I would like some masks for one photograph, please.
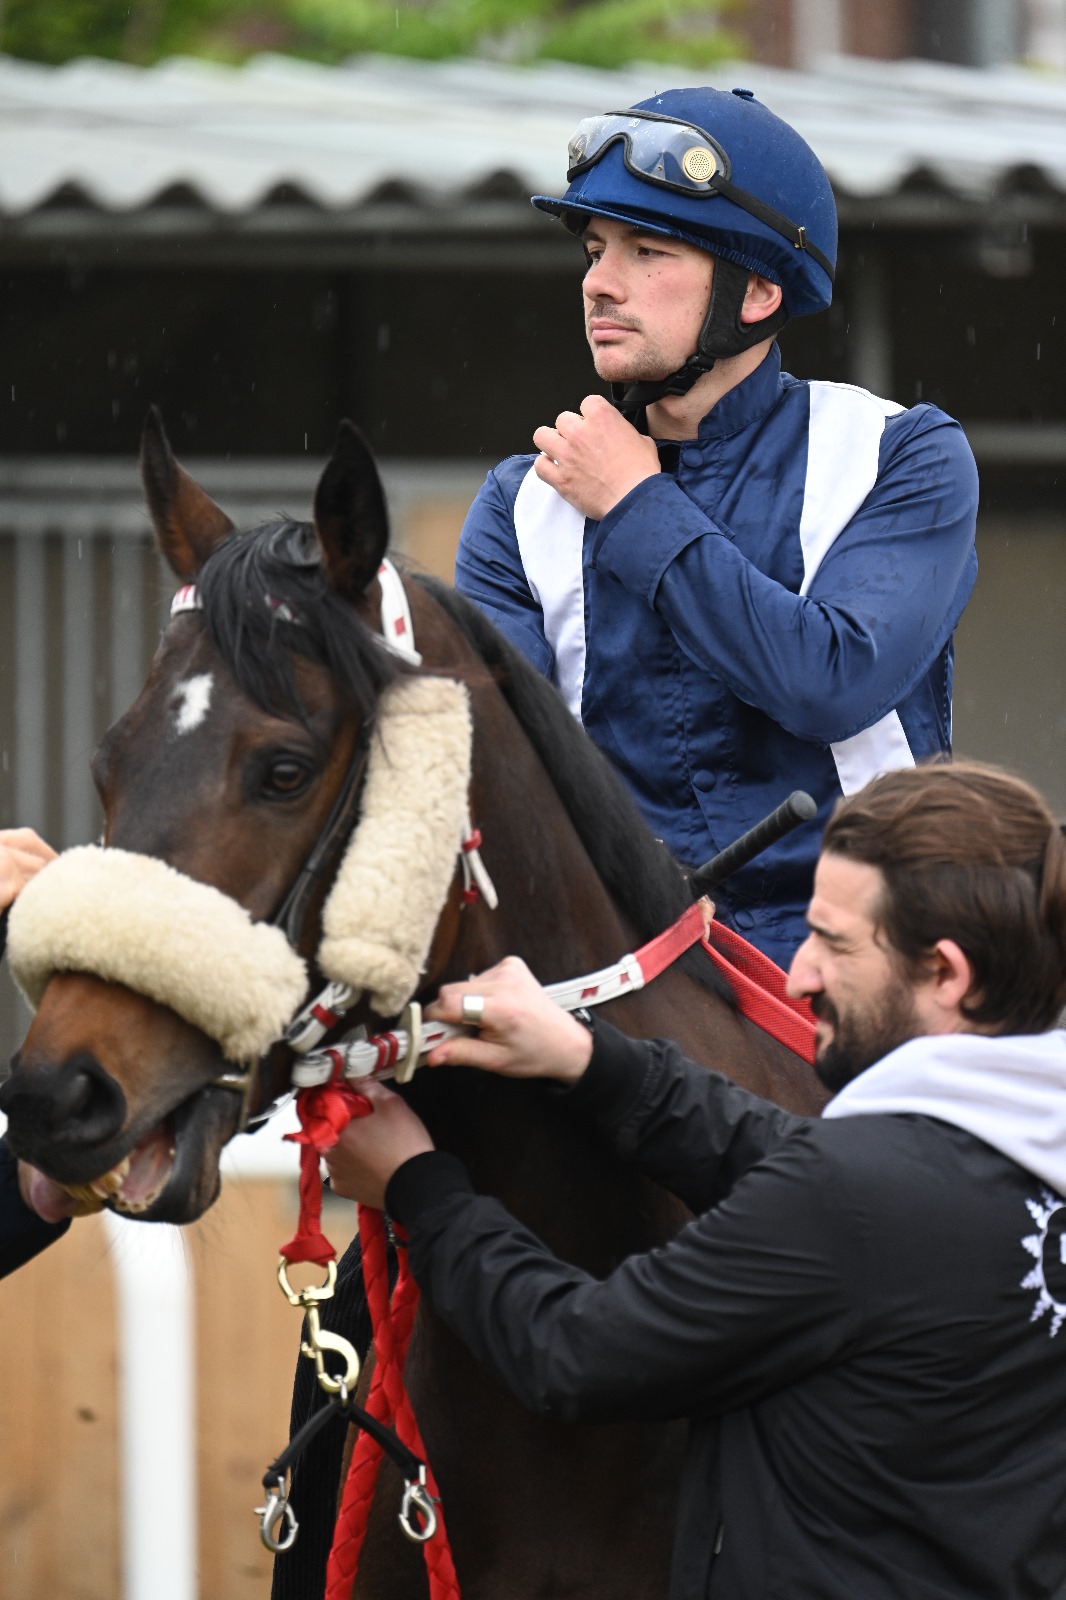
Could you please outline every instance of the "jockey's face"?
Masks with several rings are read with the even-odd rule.
[[[708,305],[714,264],[711,254],[690,244],[608,219],[593,216],[582,237],[591,259],[583,284],[586,333],[598,375],[608,381],[659,380],[672,374],[695,352]]]
[[[923,980],[916,981],[908,974],[878,924],[877,913],[886,886],[879,868],[832,854],[822,854],[816,870],[813,895],[808,912],[809,935],[793,958],[787,987],[791,995],[808,998],[817,1018],[816,1071],[827,1087],[835,1091],[900,1044],[923,1033],[940,1031],[925,1013]]]

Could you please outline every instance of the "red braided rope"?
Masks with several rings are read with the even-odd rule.
[[[424,1460],[427,1454],[402,1375],[419,1295],[402,1249],[399,1253],[399,1270],[390,1305],[383,1214],[360,1206],[359,1226],[365,1286],[374,1329],[375,1369],[366,1409],[378,1420],[392,1427],[405,1445]],[[349,1600],[365,1536],[382,1450],[366,1432],[359,1434],[349,1469],[327,1569],[325,1600]],[[437,1502],[438,1527],[433,1537],[422,1546],[432,1600],[459,1600],[459,1588],[435,1478],[427,1465],[427,1488]]]
[[[390,1303],[384,1218],[380,1212],[360,1206],[359,1223],[364,1278],[374,1333],[375,1367],[366,1409],[386,1426],[391,1427],[409,1450],[425,1461],[425,1450],[403,1375],[419,1294],[404,1251],[399,1252],[399,1272]],[[339,1078],[344,1060],[335,1052],[334,1080],[296,1095],[301,1132],[285,1136],[300,1145],[300,1209],[297,1233],[280,1251],[290,1263],[307,1261],[323,1266],[335,1258],[335,1251],[321,1231],[322,1188],[319,1162],[321,1152],[331,1147],[352,1118],[371,1113],[370,1103]],[[327,1568],[325,1600],[350,1600],[367,1527],[383,1450],[364,1430],[357,1440],[344,1489]],[[437,1529],[422,1546],[430,1587],[430,1600],[461,1600],[435,1478],[427,1464],[427,1489],[437,1502]]]

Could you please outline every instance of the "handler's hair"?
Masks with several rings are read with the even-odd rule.
[[[1054,1025],[1066,1002],[1066,838],[1043,798],[1028,783],[998,768],[971,761],[904,769],[882,776],[837,804],[824,835],[823,851],[878,867],[886,888],[876,915],[879,926],[908,971],[916,976],[927,969],[934,944],[943,937],[955,941],[971,962],[975,979],[961,1009],[971,1023],[998,1034],[1040,1032]]]

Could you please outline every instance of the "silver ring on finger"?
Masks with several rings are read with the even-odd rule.
[[[478,1028],[482,1026],[485,1004],[485,998],[479,994],[465,994],[461,1003],[461,1014],[463,1023]]]

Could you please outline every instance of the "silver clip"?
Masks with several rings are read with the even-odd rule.
[[[417,1480],[407,1480],[398,1519],[404,1535],[413,1542],[425,1543],[432,1539],[437,1529],[438,1522],[434,1497],[430,1495],[426,1486],[426,1469],[422,1466]]]
[[[284,1491],[282,1481],[278,1480],[276,1487],[269,1491],[265,1505],[255,1508],[254,1514],[260,1517],[260,1538],[266,1548],[276,1554],[288,1550],[294,1542],[298,1531],[299,1524]],[[273,1531],[279,1520],[282,1524],[283,1530],[279,1538]]]

